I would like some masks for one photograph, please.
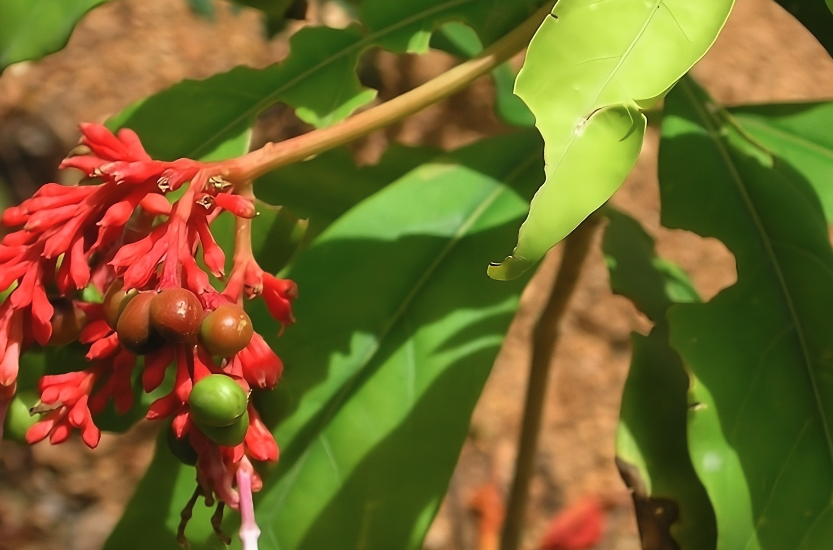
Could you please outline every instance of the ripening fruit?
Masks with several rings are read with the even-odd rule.
[[[21,442],[25,442],[25,435],[29,428],[39,420],[40,415],[31,416],[29,412],[30,408],[36,404],[38,400],[38,396],[34,393],[29,391],[19,391],[14,397],[9,404],[3,426],[3,438]]]
[[[128,302],[118,319],[116,330],[120,344],[128,350],[138,355],[143,355],[158,349],[163,343],[162,338],[151,328],[149,312],[151,302],[156,294],[152,292],[139,293]]]
[[[206,316],[200,327],[200,339],[203,345],[211,354],[223,357],[230,357],[236,354],[248,345],[253,335],[253,329],[251,320],[241,306],[234,304],[222,304]]]
[[[63,299],[57,299],[52,304],[54,309],[52,319],[51,317],[52,333],[47,345],[54,346],[63,346],[78,339],[83,328],[86,322],[86,316],[84,312],[75,306],[71,300]]]
[[[197,462],[198,456],[196,452],[190,443],[188,434],[180,439],[177,438],[172,428],[169,427],[166,434],[169,447],[173,455],[186,465],[195,466]]]
[[[193,420],[201,427],[223,427],[231,425],[247,411],[248,397],[245,391],[230,377],[222,374],[211,374],[201,379],[193,386],[189,398],[190,413]]]
[[[171,288],[160,291],[152,300],[149,311],[151,326],[167,341],[174,344],[195,343],[200,330],[200,325],[203,315],[202,305],[194,293],[184,288]]]
[[[243,442],[249,426],[249,416],[246,410],[243,415],[230,425],[221,427],[216,427],[204,426],[197,424],[198,428],[210,439],[219,445],[233,447]]]
[[[123,290],[123,280],[115,280],[106,291],[102,304],[104,318],[107,323],[112,329],[116,330],[119,317],[129,301],[139,293],[135,289],[125,293]]]

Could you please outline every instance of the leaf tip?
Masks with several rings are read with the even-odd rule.
[[[523,274],[529,268],[535,263],[522,257],[512,255],[508,257],[501,263],[491,263],[487,269],[487,273],[489,277],[495,280],[507,281],[515,279]]]

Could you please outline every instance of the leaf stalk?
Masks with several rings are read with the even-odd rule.
[[[261,148],[235,159],[221,163],[221,176],[236,184],[252,180],[274,169],[311,158],[325,151],[348,143],[379,129],[392,125],[425,108],[464,89],[479,77],[488,73],[526,47],[543,20],[551,12],[552,4],[548,2],[520,25],[472,59],[462,63],[424,84],[384,103],[361,112],[332,126],[313,131],[278,143],[267,143]]]

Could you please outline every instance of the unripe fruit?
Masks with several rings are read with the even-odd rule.
[[[84,312],[76,307],[71,300],[60,299],[53,302],[54,313],[51,319],[52,333],[47,344],[51,346],[63,346],[78,339],[83,328],[86,323],[86,316]]]
[[[190,443],[188,434],[179,439],[178,440],[173,430],[173,429],[169,427],[166,434],[169,447],[173,455],[186,465],[195,466],[197,462],[198,455]]]
[[[38,400],[37,395],[32,392],[26,391],[19,391],[9,404],[3,426],[3,438],[21,442],[25,442],[25,435],[29,428],[33,425],[40,419],[40,415],[32,416],[29,412],[30,408],[36,404]]]
[[[220,427],[229,426],[246,412],[248,401],[248,397],[245,391],[230,377],[222,374],[211,374],[201,379],[193,386],[189,398],[190,411],[192,419],[202,427]]]
[[[128,350],[138,355],[143,355],[158,349],[163,343],[162,339],[151,327],[149,314],[150,304],[156,294],[152,292],[138,294],[128,302],[118,319],[117,326],[117,333],[120,344]]]
[[[115,330],[117,326],[118,319],[129,301],[139,293],[135,289],[125,293],[123,290],[123,280],[115,280],[106,291],[102,304],[104,318],[108,325]]]
[[[203,315],[203,310],[200,302],[195,294],[185,288],[170,288],[162,291],[155,296],[151,302],[149,312],[151,325],[164,339],[173,344],[194,343],[200,330],[200,325]]]
[[[247,411],[231,425],[220,427],[203,426],[198,424],[198,428],[210,439],[219,445],[233,447],[243,442],[245,438],[249,425],[249,416]]]
[[[251,320],[242,307],[234,304],[222,304],[206,316],[200,327],[200,340],[209,353],[223,357],[230,357],[236,354],[248,345],[253,335],[253,329]]]

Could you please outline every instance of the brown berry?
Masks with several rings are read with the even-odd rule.
[[[110,286],[106,292],[102,305],[104,318],[108,325],[115,330],[117,326],[118,319],[129,301],[139,292],[134,289],[126,293],[123,290],[123,280],[115,280]]]
[[[51,346],[63,346],[78,339],[83,328],[86,323],[86,316],[84,312],[76,307],[71,300],[59,299],[53,302],[54,311],[51,319],[52,333],[48,343]]]
[[[151,325],[164,339],[173,344],[194,343],[200,330],[200,326],[203,316],[203,310],[200,302],[195,294],[185,288],[170,288],[162,291],[155,296],[151,302],[149,312]]]
[[[128,302],[118,319],[117,326],[117,333],[120,344],[128,350],[138,355],[143,355],[158,349],[164,343],[161,337],[150,325],[149,309],[152,301],[157,295],[153,292],[143,292],[138,294]]]
[[[206,316],[200,328],[200,339],[203,345],[211,354],[223,357],[230,357],[236,354],[248,345],[253,335],[253,329],[251,320],[241,306],[234,304],[222,304]]]

